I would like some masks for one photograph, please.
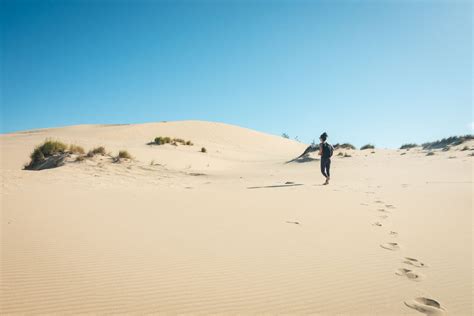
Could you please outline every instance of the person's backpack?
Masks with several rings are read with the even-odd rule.
[[[327,143],[324,143],[322,147],[323,151],[323,156],[326,157],[332,157],[334,149],[333,146]]]

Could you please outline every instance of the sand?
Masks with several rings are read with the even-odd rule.
[[[317,156],[299,162],[285,163],[303,152],[307,145],[279,137],[220,123],[185,121],[127,125],[86,125],[39,130],[1,135],[1,277],[0,314],[227,314],[398,315],[472,315],[473,281],[472,157],[459,146],[429,157],[419,148],[408,150],[336,150],[332,165],[332,182],[324,187]],[[109,156],[68,163],[60,168],[37,171],[21,170],[33,148],[48,137],[83,146],[86,150],[102,145],[113,155],[122,149],[128,150],[135,159],[114,164]],[[179,137],[193,142],[195,146],[145,145],[157,136]],[[338,152],[346,152],[353,157],[340,158]]]

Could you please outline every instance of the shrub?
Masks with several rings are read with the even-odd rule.
[[[339,156],[343,156],[345,155],[341,152],[340,152],[336,155]]]
[[[154,145],[154,144],[158,145],[171,144],[177,146],[178,144],[192,146],[193,144],[192,142],[188,140],[188,141],[185,140],[180,138],[176,138],[164,137],[158,136],[160,137],[156,137],[153,142],[147,144]]]
[[[41,145],[36,147],[32,154],[31,153],[30,158],[33,160],[45,160],[43,159],[59,153],[64,153],[67,149],[67,145],[61,142],[57,141],[47,140]]]
[[[57,141],[47,140],[41,145],[37,147],[36,147],[35,151],[37,150],[41,152],[44,156],[44,157],[48,157],[54,155],[54,154],[63,153],[67,150],[68,146],[65,144],[61,142]]]
[[[403,152],[399,155],[406,155],[406,152]]]
[[[127,152],[129,151],[124,150],[120,150],[118,154],[117,159],[132,159],[132,156]]]
[[[367,144],[363,146],[360,148],[360,150],[373,149],[375,148],[375,146],[371,144]]]
[[[418,145],[414,143],[406,143],[408,144],[404,144],[399,148],[402,149],[409,149],[417,147]]]
[[[208,150],[204,147],[202,147],[201,150],[202,153],[206,153],[207,151]]]
[[[435,155],[435,153],[431,151],[427,153],[426,156],[431,156]]]
[[[350,154],[344,153],[344,157],[352,157]]]
[[[454,146],[459,145],[466,141],[474,139],[474,135],[465,135],[463,136],[454,136],[435,141],[433,142],[429,142],[422,144],[423,149],[437,149],[444,148],[447,146]]]
[[[356,147],[349,143],[345,143],[341,144],[338,143],[333,146],[335,150],[336,149],[346,149],[355,150],[356,148]]]
[[[25,166],[26,169],[32,168],[36,165],[40,163],[45,161],[49,157],[54,155],[61,154],[65,153],[68,147],[67,145],[61,142],[57,141],[50,140],[46,140],[44,143],[36,147],[30,155],[31,160],[30,163]]]
[[[102,146],[98,147],[97,147],[89,151],[87,155],[88,157],[92,157],[98,154],[102,155],[103,157],[106,153],[105,148]]]
[[[463,151],[469,150],[469,146],[465,146],[460,150]]]
[[[78,154],[84,154],[85,152],[83,148],[83,147],[76,145],[72,144],[69,146],[69,150],[71,153]]]
[[[75,160],[77,162],[81,162],[85,160],[85,157],[83,156],[77,156]]]
[[[282,133],[281,137],[282,136],[284,138],[289,139],[290,138],[288,134],[286,133]]]

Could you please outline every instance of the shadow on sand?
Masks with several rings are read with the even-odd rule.
[[[283,185],[277,185],[263,186],[247,187],[247,189],[253,189],[270,188],[275,188],[288,187],[301,186],[304,184],[285,184]]]

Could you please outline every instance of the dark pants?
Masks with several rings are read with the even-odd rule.
[[[330,176],[330,168],[331,162],[330,158],[321,158],[321,173],[327,178],[331,177]]]

